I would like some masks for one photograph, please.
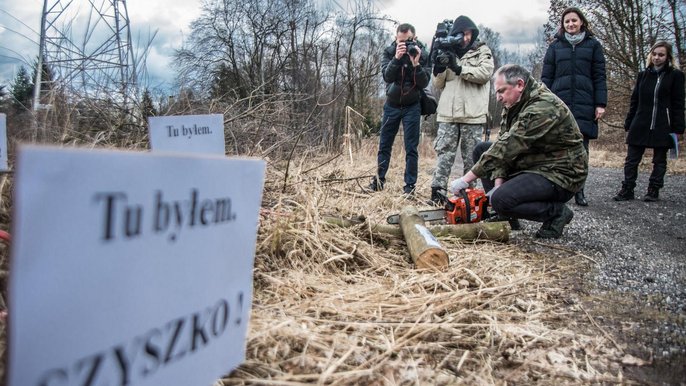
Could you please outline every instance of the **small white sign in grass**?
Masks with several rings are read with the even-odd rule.
[[[222,114],[209,114],[207,115],[164,116],[148,118],[151,151],[184,152],[225,155],[225,140]]]
[[[0,113],[0,172],[9,171],[8,158],[8,146],[6,124],[6,116],[4,113]]]
[[[211,156],[159,154],[102,150],[98,151],[35,146],[20,147],[17,160],[10,285],[9,330],[9,386],[115,385],[209,385],[241,363],[245,356],[245,342],[252,297],[252,273],[259,211],[264,177],[264,161],[253,159],[233,159]]]

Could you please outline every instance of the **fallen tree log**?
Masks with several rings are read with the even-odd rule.
[[[469,241],[478,240],[487,240],[501,242],[505,243],[509,241],[509,237],[511,229],[508,221],[500,222],[484,222],[448,225],[438,225],[429,227],[430,231],[437,237],[454,236],[460,239]]]
[[[403,208],[400,214],[400,226],[411,257],[417,268],[441,268],[449,265],[449,259],[447,253],[435,237],[424,224],[424,220],[419,214],[417,209],[411,205]]]
[[[508,243],[511,229],[507,221],[502,222],[484,222],[464,224],[440,225],[427,226],[428,230],[436,237],[441,237],[452,236],[465,241],[485,240]],[[328,216],[324,216],[323,220],[330,224],[341,227],[349,227],[361,225],[366,223],[363,217],[348,219],[340,217]],[[399,237],[403,237],[402,229],[398,225],[382,224],[369,224],[368,226],[372,233],[383,233]]]

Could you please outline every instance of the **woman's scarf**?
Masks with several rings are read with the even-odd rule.
[[[564,35],[568,42],[574,46],[581,42],[585,37],[585,31],[583,31],[577,34],[573,35],[572,35],[566,32],[565,33]]]

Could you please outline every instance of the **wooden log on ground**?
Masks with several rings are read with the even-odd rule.
[[[434,236],[439,237],[452,236],[464,241],[485,240],[507,243],[509,240],[510,230],[510,225],[506,222],[484,222],[465,224],[439,225],[426,226]],[[350,227],[360,225],[365,223],[364,218],[357,218],[349,219],[340,217],[324,216],[323,220],[330,224],[341,227]],[[368,226],[373,233],[383,233],[399,237],[403,237],[402,229],[397,225],[383,224],[370,224]]]
[[[500,222],[483,222],[462,224],[446,225],[439,225],[428,227],[435,237],[453,236],[465,241],[480,240],[485,240],[508,243],[511,229],[508,221]]]
[[[433,235],[424,224],[424,221],[415,207],[411,206],[404,207],[400,214],[400,226],[411,257],[417,268],[441,268],[449,266],[448,254]]]

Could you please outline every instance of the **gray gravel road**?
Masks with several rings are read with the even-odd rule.
[[[655,369],[655,380],[669,373],[676,377],[686,377],[686,231],[683,226],[686,221],[686,176],[667,175],[659,202],[645,202],[641,199],[647,188],[649,172],[641,171],[636,189],[637,200],[618,202],[611,200],[621,186],[623,175],[622,169],[591,168],[586,187],[589,207],[579,207],[571,199],[569,206],[576,212],[572,223],[568,225],[562,238],[550,242],[586,255],[596,261],[588,272],[582,274],[587,281],[589,295],[602,295],[604,306],[596,309],[607,313],[599,318],[607,324],[615,324],[615,333],[623,335],[624,341],[636,345],[643,357],[649,356],[664,367]],[[524,229],[517,242],[524,245],[540,224],[524,221]]]

